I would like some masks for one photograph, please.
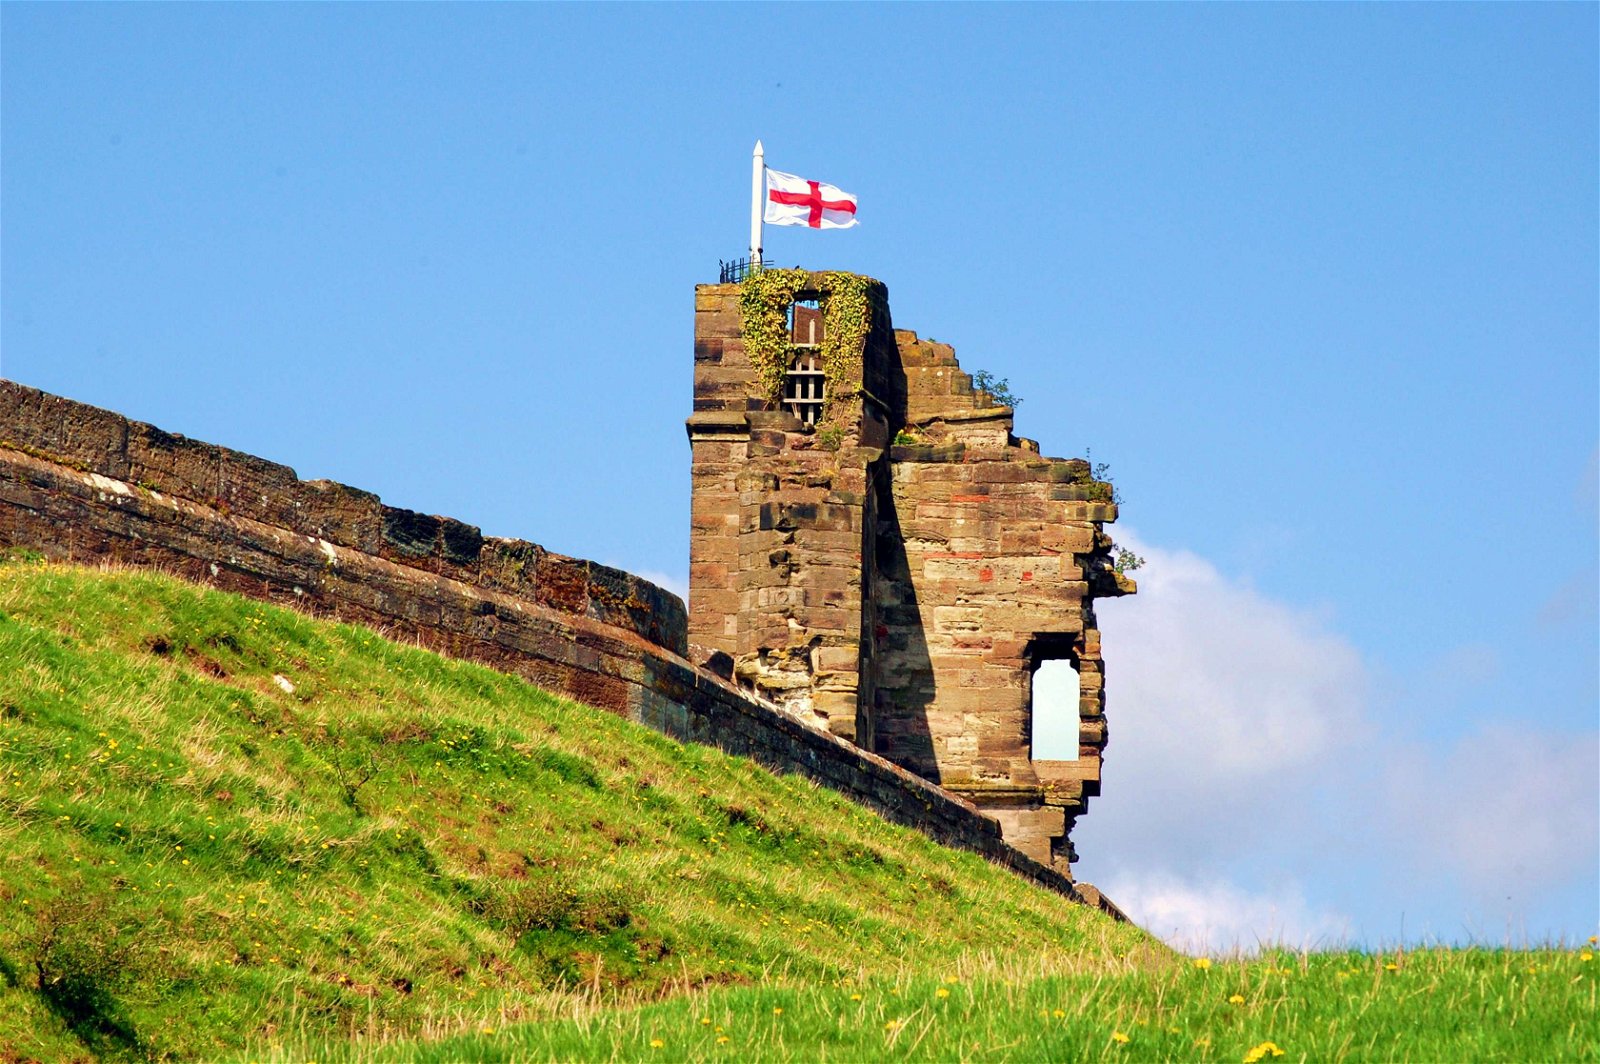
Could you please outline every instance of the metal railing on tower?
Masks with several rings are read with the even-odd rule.
[[[773,263],[769,260],[762,259],[757,260],[747,257],[730,261],[719,260],[719,283],[725,284],[742,282],[750,273],[771,267]]]

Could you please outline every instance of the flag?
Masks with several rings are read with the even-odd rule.
[[[766,223],[782,225],[799,225],[822,229],[855,227],[858,223],[856,216],[857,198],[834,186],[767,169],[766,174],[766,200],[763,218]]]

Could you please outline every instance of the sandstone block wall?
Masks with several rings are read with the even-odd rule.
[[[1012,411],[974,387],[950,348],[899,330],[895,348],[906,379],[908,442],[891,450],[893,476],[880,545],[877,591],[884,633],[878,658],[878,751],[958,792],[1000,819],[1009,840],[1034,856],[1064,866],[1073,858],[1069,828],[1099,787],[1106,734],[1100,642],[1093,609],[1093,598],[1129,593],[1134,585],[1114,569],[1103,525],[1117,517],[1109,485],[1095,481],[1087,461],[1044,458],[1035,442],[1012,435]],[[1066,660],[1079,675],[1078,752],[1073,760],[1039,760],[1033,753],[1033,674],[1047,660]]]
[[[116,415],[0,379],[0,548],[27,548],[58,560],[157,567],[214,586],[372,627],[452,655],[484,663],[687,741],[707,743],[817,781],[940,842],[973,850],[1044,886],[1083,901],[1067,878],[1007,844],[996,821],[963,799],[873,754],[746,697],[720,677],[686,661],[685,615],[681,600],[636,577],[518,541],[488,539],[461,522],[387,507],[371,494],[327,482],[301,482],[288,467],[167,433]]]
[[[291,468],[237,451],[162,431],[154,426],[10,382],[0,380],[0,446],[39,455],[134,486],[141,497],[168,496],[202,503],[223,515],[242,518],[488,590],[504,591],[559,612],[581,615],[627,630],[680,655],[687,650],[687,619],[679,598],[630,574],[586,560],[567,557],[522,540],[483,537],[479,529],[450,518],[427,515],[385,505],[376,495],[327,480],[300,481]]]
[[[885,463],[890,433],[882,402],[858,383],[829,391],[834,408],[853,429],[832,444],[787,412],[762,410],[757,373],[743,347],[737,285],[718,285],[697,289],[694,410],[687,422],[692,464],[690,638],[696,645],[730,654],[737,680],[804,720],[870,747],[870,714],[860,714],[862,684],[872,678],[859,667],[864,619],[863,570],[868,570],[876,542],[877,498],[871,483]],[[886,323],[869,334],[867,347],[876,352],[893,346]]]
[[[688,426],[692,449],[693,504],[689,627],[692,642],[731,655],[736,678],[804,721],[851,740],[967,797],[1001,822],[1010,843],[1065,872],[1071,859],[1070,827],[1098,786],[1106,737],[1100,645],[1091,600],[1134,591],[1133,583],[1114,571],[1103,525],[1117,517],[1109,485],[1095,481],[1086,461],[1044,458],[1035,442],[1013,436],[1012,411],[975,388],[950,348],[893,328],[886,293],[879,285],[858,380],[828,380],[829,396],[846,398],[844,439],[831,441],[787,414],[768,410],[741,338],[739,285],[700,285],[696,291],[694,402]],[[1067,659],[1080,675],[1079,755],[1070,761],[1033,758],[1033,676],[1041,661]]]

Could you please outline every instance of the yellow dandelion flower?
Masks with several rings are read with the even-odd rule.
[[[1212,966],[1212,962],[1210,958],[1204,957],[1194,958],[1193,965],[1194,967],[1201,970],[1209,970]]]
[[[1587,941],[1592,945],[1600,945],[1600,935],[1591,935]]]
[[[1112,1031],[1111,1040],[1118,1044],[1126,1044],[1130,1042],[1130,1038],[1126,1033],[1119,1031]]]
[[[707,1017],[703,1017],[700,1021],[701,1025],[705,1026],[709,1026],[711,1024],[711,1020]]]
[[[1199,1038],[1195,1039],[1194,1044],[1196,1047],[1203,1048],[1209,1048],[1211,1045],[1211,1041],[1209,1037],[1204,1036]]]
[[[1066,1014],[1064,1010],[1058,1009],[1053,1010],[1052,1015],[1056,1018],[1064,1018]]]
[[[725,1044],[729,1042],[729,1037],[725,1035],[720,1036],[716,1039],[716,1043],[720,1045]]]
[[[945,978],[945,982],[948,984],[957,984],[961,980],[956,976],[952,975]]]
[[[662,1048],[665,1044],[663,1040],[658,1038],[655,1038],[650,1040],[649,1044],[651,1048],[656,1049]]]
[[[1384,970],[1393,972],[1398,970],[1398,965],[1394,963],[1384,963]]]
[[[1228,998],[1228,1002],[1232,1004],[1242,1004],[1245,1002],[1245,998],[1241,994],[1235,993]]]
[[[861,994],[857,993],[850,996],[850,1000],[855,1001],[860,1001],[863,999]]]
[[[903,1021],[899,1019],[890,1019],[885,1025],[885,1030],[896,1030],[902,1025]]]
[[[774,1015],[781,1015],[784,1011],[782,1007],[774,1007],[773,1012]]]
[[[946,987],[940,986],[935,992],[937,997],[942,998],[947,998],[950,996],[950,992]]]
[[[1580,961],[1589,961],[1593,959],[1594,954],[1586,949],[1579,956]]]

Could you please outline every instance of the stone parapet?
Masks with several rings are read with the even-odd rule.
[[[489,590],[504,591],[560,612],[584,616],[625,629],[680,655],[687,651],[687,616],[681,599],[645,580],[601,564],[552,552],[527,541],[483,536],[478,528],[450,518],[428,515],[385,505],[376,495],[327,480],[301,481],[291,468],[230,449],[176,435],[113,413],[0,379],[0,446],[121,481],[144,493],[200,502],[221,514],[243,518]]]

